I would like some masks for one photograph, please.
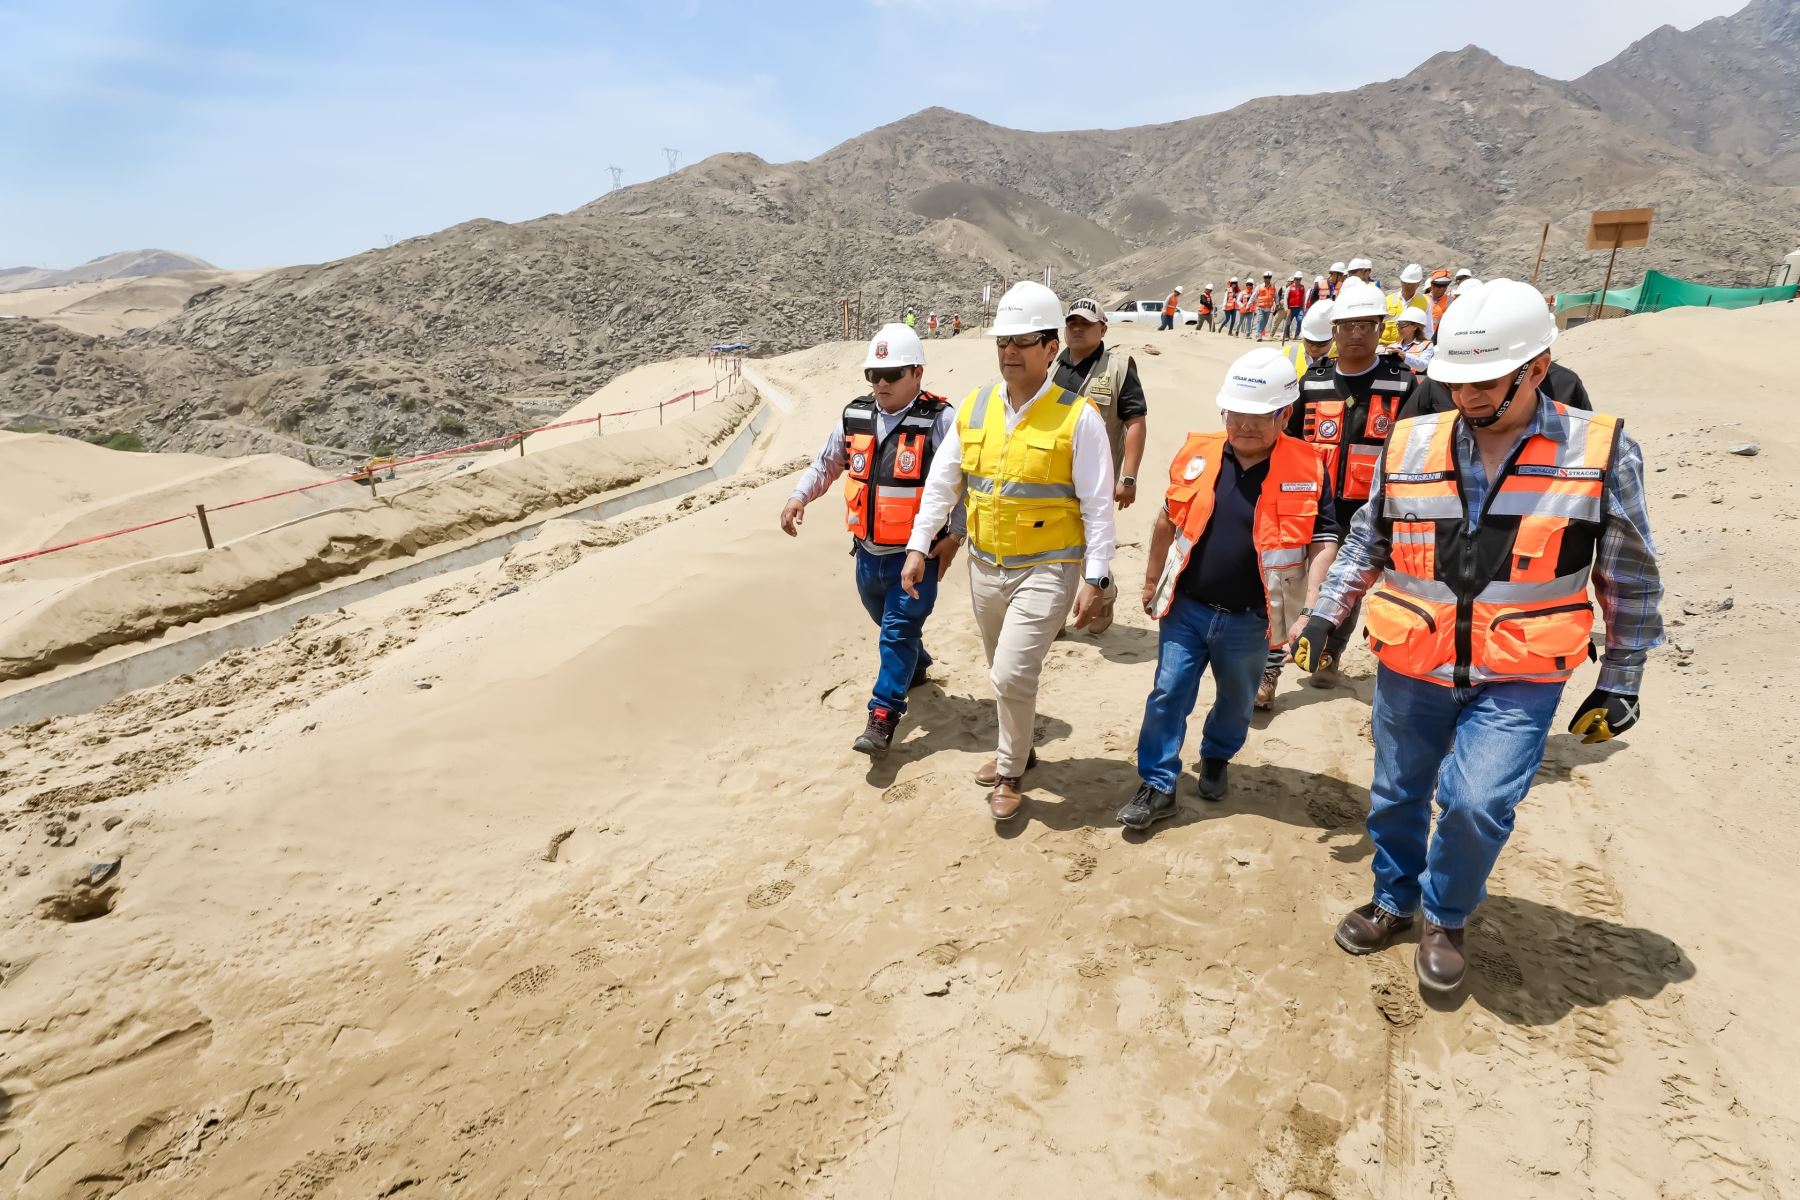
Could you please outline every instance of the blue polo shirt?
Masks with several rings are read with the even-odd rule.
[[[1269,471],[1269,457],[1245,470],[1227,442],[1215,486],[1214,510],[1177,583],[1177,591],[1193,600],[1227,612],[1268,615],[1262,576],[1252,537],[1255,510]],[[1332,501],[1331,482],[1326,477],[1320,497],[1313,542],[1337,542],[1342,540]]]

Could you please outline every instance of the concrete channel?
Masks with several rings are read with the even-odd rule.
[[[497,559],[515,546],[532,538],[550,519],[603,520],[688,494],[739,472],[759,435],[775,419],[770,405],[786,411],[791,405],[762,391],[757,380],[751,384],[769,404],[760,404],[712,464],[608,497],[578,509],[546,514],[505,532],[434,555],[424,556],[388,571],[302,595],[208,629],[29,686],[0,698],[0,728],[57,716],[89,711],[135,690],[153,686],[198,669],[226,652],[270,644],[285,635],[303,618],[340,609],[397,588]]]

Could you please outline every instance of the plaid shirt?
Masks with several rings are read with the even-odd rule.
[[[1659,604],[1663,593],[1650,526],[1643,483],[1643,455],[1637,442],[1622,434],[1603,491],[1608,518],[1597,547],[1591,582],[1606,625],[1606,645],[1597,685],[1603,691],[1638,695],[1648,651],[1664,642]],[[1382,460],[1368,501],[1356,514],[1313,611],[1336,624],[1376,582],[1390,560],[1390,545],[1375,520],[1382,504],[1385,464]],[[1477,526],[1492,485],[1482,465],[1471,429],[1458,418],[1455,427],[1456,459],[1471,530]],[[1520,441],[1538,433],[1560,443],[1569,437],[1568,423],[1549,398],[1540,394],[1537,412],[1521,434]]]

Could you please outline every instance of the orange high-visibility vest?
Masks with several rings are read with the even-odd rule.
[[[878,437],[877,405],[871,396],[860,397],[846,406],[842,418],[846,455],[845,485],[846,527],[857,538],[881,546],[904,546],[908,541],[921,503],[923,486],[934,453],[933,436],[939,413],[947,403],[946,398],[922,391],[884,439]]]
[[[1179,293],[1171,293],[1165,302],[1162,313],[1166,316],[1174,316],[1178,310]]]
[[[1272,600],[1304,573],[1306,551],[1312,540],[1325,478],[1323,460],[1306,442],[1280,434],[1270,456],[1268,473],[1255,509],[1252,538],[1261,569],[1266,599]],[[1179,578],[1210,520],[1215,504],[1215,491],[1226,443],[1225,432],[1191,433],[1172,462],[1165,507],[1176,529],[1153,599],[1153,614],[1160,619],[1170,610]],[[1283,642],[1286,629],[1277,630],[1272,619],[1269,644],[1272,648]]]
[[[1271,285],[1264,285],[1257,290],[1255,297],[1255,306],[1258,310],[1273,309],[1275,305],[1276,289]]]
[[[1570,434],[1564,443],[1539,434],[1527,439],[1496,480],[1477,531],[1469,533],[1453,443],[1457,413],[1436,413],[1399,422],[1384,451],[1381,526],[1392,547],[1384,575],[1365,600],[1364,619],[1369,644],[1384,666],[1413,678],[1465,688],[1498,681],[1562,682],[1593,653],[1590,637],[1594,619],[1587,586],[1605,519],[1604,487],[1623,427],[1617,418],[1557,406]]]

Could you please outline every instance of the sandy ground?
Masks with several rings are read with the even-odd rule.
[[[180,312],[186,301],[199,291],[214,285],[244,283],[266,273],[266,269],[238,270],[211,269],[173,272],[166,274],[0,293],[0,314],[35,317],[86,335],[110,336],[152,326]]]
[[[613,526],[557,524],[501,562],[392,593],[94,713],[1,733],[0,1189],[22,1196],[733,1196],[1774,1197],[1800,1193],[1800,1037],[1788,1015],[1800,953],[1776,913],[1797,851],[1783,682],[1792,670],[1793,438],[1778,346],[1800,333],[1800,308],[1747,313],[1673,312],[1575,331],[1558,349],[1645,441],[1677,643],[1653,655],[1641,727],[1603,748],[1557,736],[1471,936],[1473,988],[1446,1011],[1419,1003],[1407,945],[1358,961],[1330,944],[1332,923],[1368,893],[1369,657],[1354,653],[1346,691],[1286,688],[1241,755],[1226,802],[1204,807],[1184,779],[1181,816],[1148,839],[1124,839],[1112,816],[1135,782],[1130,758],[1156,643],[1141,614],[1051,650],[1028,819],[997,832],[969,775],[991,749],[994,718],[959,566],[927,634],[939,662],[884,763],[851,753],[875,661],[830,498],[794,543],[774,529],[796,455],[812,451],[856,385],[857,348],[836,345],[763,365],[796,401],[741,480]],[[1241,341],[1131,330],[1151,405],[1151,463],[1166,463],[1185,428],[1216,425],[1211,393]],[[992,348],[967,338],[929,345],[928,386],[955,394],[989,375]],[[1151,503],[1124,514],[1120,578],[1141,579]]]

